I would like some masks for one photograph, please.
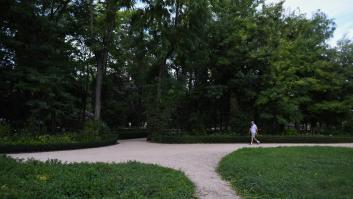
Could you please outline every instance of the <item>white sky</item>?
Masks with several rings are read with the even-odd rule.
[[[327,14],[329,18],[333,18],[336,24],[336,29],[333,38],[328,41],[330,45],[334,46],[338,40],[343,38],[345,35],[349,39],[353,39],[353,0],[286,0],[284,4],[284,8],[291,10],[291,11],[299,9],[301,13],[306,13],[309,18],[315,11],[319,10]],[[281,0],[266,0],[266,2],[270,3],[274,2],[276,3]]]

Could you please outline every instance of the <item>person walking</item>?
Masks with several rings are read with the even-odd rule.
[[[253,144],[254,139],[257,143],[258,144],[260,144],[260,141],[256,139],[256,135],[258,131],[257,125],[256,125],[254,121],[251,121],[251,126],[249,130],[249,132],[251,135],[251,140],[250,144]]]

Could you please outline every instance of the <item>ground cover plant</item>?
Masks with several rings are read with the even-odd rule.
[[[276,148],[247,148],[236,151],[226,156],[219,164],[218,171],[225,180],[229,181],[238,193],[245,198],[352,198],[353,194],[353,149],[347,148],[319,147],[278,147]]]
[[[59,150],[74,149],[94,147],[116,144],[119,134],[112,133],[105,123],[98,121],[89,120],[85,122],[82,130],[74,132],[67,131],[59,132],[51,132],[41,131],[37,129],[21,129],[11,128],[11,126],[5,123],[0,121],[0,153],[21,152],[47,151],[54,150]]]
[[[115,144],[117,143],[118,135],[112,134],[103,134],[99,135],[80,133],[64,133],[66,134],[48,135],[50,134],[38,135],[31,135],[33,134],[25,135],[16,135],[6,136],[0,137],[0,153],[25,152],[43,151],[58,150],[76,149],[103,146]]]
[[[38,135],[27,135],[9,136],[5,136],[0,138],[0,144],[34,144],[32,145],[39,144],[47,144],[68,143],[75,143],[87,141],[100,140],[102,139],[102,136],[86,134],[70,133],[64,133],[66,134],[48,135],[50,134]]]
[[[7,157],[0,156],[0,198],[34,198],[38,199],[45,198],[59,199],[66,198],[84,199],[95,198],[124,198],[128,199],[133,198],[178,198],[182,199],[187,198],[194,198],[194,185],[186,178],[184,174],[178,171],[154,165],[145,164],[134,162],[130,162],[122,164],[92,163],[82,163],[64,164],[55,160],[45,162],[41,162],[33,160],[26,162],[20,162]]]

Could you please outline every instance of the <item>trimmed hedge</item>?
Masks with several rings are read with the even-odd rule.
[[[117,129],[116,131],[119,135],[119,139],[129,139],[140,138],[144,138],[148,137],[149,133],[150,132],[146,129]]]
[[[250,143],[250,136],[242,136],[236,135],[238,136],[226,135],[157,135],[151,137],[150,141],[154,142],[163,143]],[[259,140],[264,143],[346,143],[353,142],[353,137],[323,136],[283,136],[267,135],[265,136],[258,136]]]
[[[75,149],[90,148],[104,146],[116,144],[118,139],[118,136],[114,134],[110,134],[108,135],[104,135],[102,139],[101,140],[91,141],[86,141],[74,143],[68,143],[46,144],[0,144],[0,153],[11,153],[30,152],[50,151],[59,150],[68,150]]]

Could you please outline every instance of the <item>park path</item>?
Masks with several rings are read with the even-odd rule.
[[[222,180],[216,172],[216,168],[220,160],[227,154],[238,149],[246,147],[266,147],[289,146],[332,146],[353,147],[353,143],[345,144],[263,144],[259,145],[237,144],[163,144],[146,142],[146,139],[133,139],[129,140],[121,140],[119,144],[110,146],[86,149],[48,152],[27,153],[17,154],[10,154],[11,157],[24,159],[31,158],[44,161],[50,159],[57,159],[69,162],[115,162],[117,163],[131,161],[136,161],[155,164],[183,171],[191,180],[196,185],[197,191],[197,197],[201,199],[230,199],[239,198],[231,188],[228,183]]]

